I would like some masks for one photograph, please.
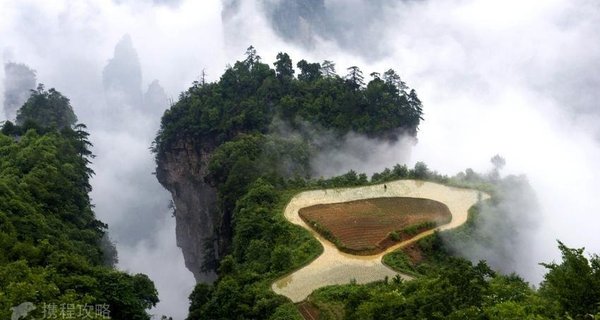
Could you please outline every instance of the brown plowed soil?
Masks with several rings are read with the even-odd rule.
[[[320,318],[320,312],[318,308],[317,308],[311,303],[307,301],[303,301],[297,304],[297,306],[299,311],[305,320],[319,320]]]
[[[437,226],[451,221],[451,214],[447,206],[440,202],[428,199],[404,197],[387,197],[328,204],[322,204],[306,207],[299,210],[299,214],[302,219],[326,238],[334,243],[340,250],[355,254],[375,254],[380,252],[400,241],[407,240],[422,232],[435,227],[434,225],[419,228],[414,232],[402,232],[405,228],[427,222],[434,222]],[[391,231],[395,231],[399,234],[397,239],[393,239],[389,236]]]
[[[402,249],[402,250],[409,258],[411,262],[415,265],[419,264],[424,259],[422,249],[421,251],[420,247],[415,243],[412,244],[407,246],[403,248]]]

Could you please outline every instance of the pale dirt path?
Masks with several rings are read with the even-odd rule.
[[[347,284],[353,279],[358,283],[367,283],[393,277],[398,273],[385,266],[382,262],[382,257],[386,254],[432,233],[433,230],[420,234],[411,239],[395,245],[389,248],[384,252],[369,256],[358,256],[341,252],[330,242],[322,237],[302,220],[298,214],[298,209],[318,204],[326,204],[381,197],[408,197],[432,199],[443,203],[447,205],[452,215],[452,219],[449,223],[439,227],[435,230],[445,230],[457,227],[465,223],[468,216],[468,209],[480,199],[490,198],[487,194],[476,190],[450,187],[435,183],[412,180],[401,180],[386,183],[387,189],[382,184],[362,187],[338,189],[312,190],[300,193],[293,197],[285,209],[284,215],[290,222],[301,226],[310,231],[324,247],[323,253],[308,265],[273,283],[272,288],[276,293],[289,297],[294,303],[304,300],[312,291],[325,286],[336,284]],[[406,279],[411,279],[409,275],[399,274]]]

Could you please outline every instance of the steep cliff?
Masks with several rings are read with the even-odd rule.
[[[219,241],[217,241],[217,228],[220,223],[220,219],[217,213],[217,198],[216,189],[205,182],[204,178],[207,173],[207,167],[214,148],[211,144],[203,146],[194,143],[190,140],[176,142],[168,151],[161,153],[157,159],[157,169],[156,174],[159,181],[172,195],[175,207],[176,229],[176,236],[177,244],[182,250],[186,266],[194,275],[197,282],[213,282],[217,274],[213,271],[202,271],[206,255],[209,250],[219,251]]]
[[[221,257],[230,254],[239,256],[239,250],[232,246],[238,216],[244,208],[238,206],[238,201],[246,194],[253,183],[262,178],[278,188],[284,188],[288,179],[304,180],[310,171],[310,160],[326,132],[332,142],[351,132],[369,137],[392,140],[401,134],[415,136],[422,116],[422,106],[414,90],[410,90],[393,70],[373,74],[373,79],[366,83],[359,68],[351,66],[349,74],[343,77],[335,74],[334,63],[328,62],[323,72],[320,63],[297,62],[301,73],[295,78],[292,59],[285,53],[278,54],[274,69],[262,62],[254,47],[249,47],[245,59],[229,67],[217,82],[194,82],[163,115],[160,128],[153,146],[157,162],[157,177],[160,183],[171,192],[175,206],[177,241],[184,254],[186,265],[194,274],[198,282],[210,282],[216,278],[215,270]],[[253,247],[265,248],[261,243],[255,243]]]

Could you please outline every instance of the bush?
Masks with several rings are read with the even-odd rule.
[[[389,233],[388,237],[395,241],[399,241],[401,239],[400,235],[397,231],[393,231]]]

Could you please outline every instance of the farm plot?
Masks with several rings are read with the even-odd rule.
[[[449,222],[452,217],[450,211],[446,205],[438,201],[422,198],[400,197],[382,197],[329,204],[320,204],[302,208],[298,212],[300,217],[310,226],[335,245],[341,250],[352,254],[369,255],[381,252],[399,242],[407,240],[422,232]]]

